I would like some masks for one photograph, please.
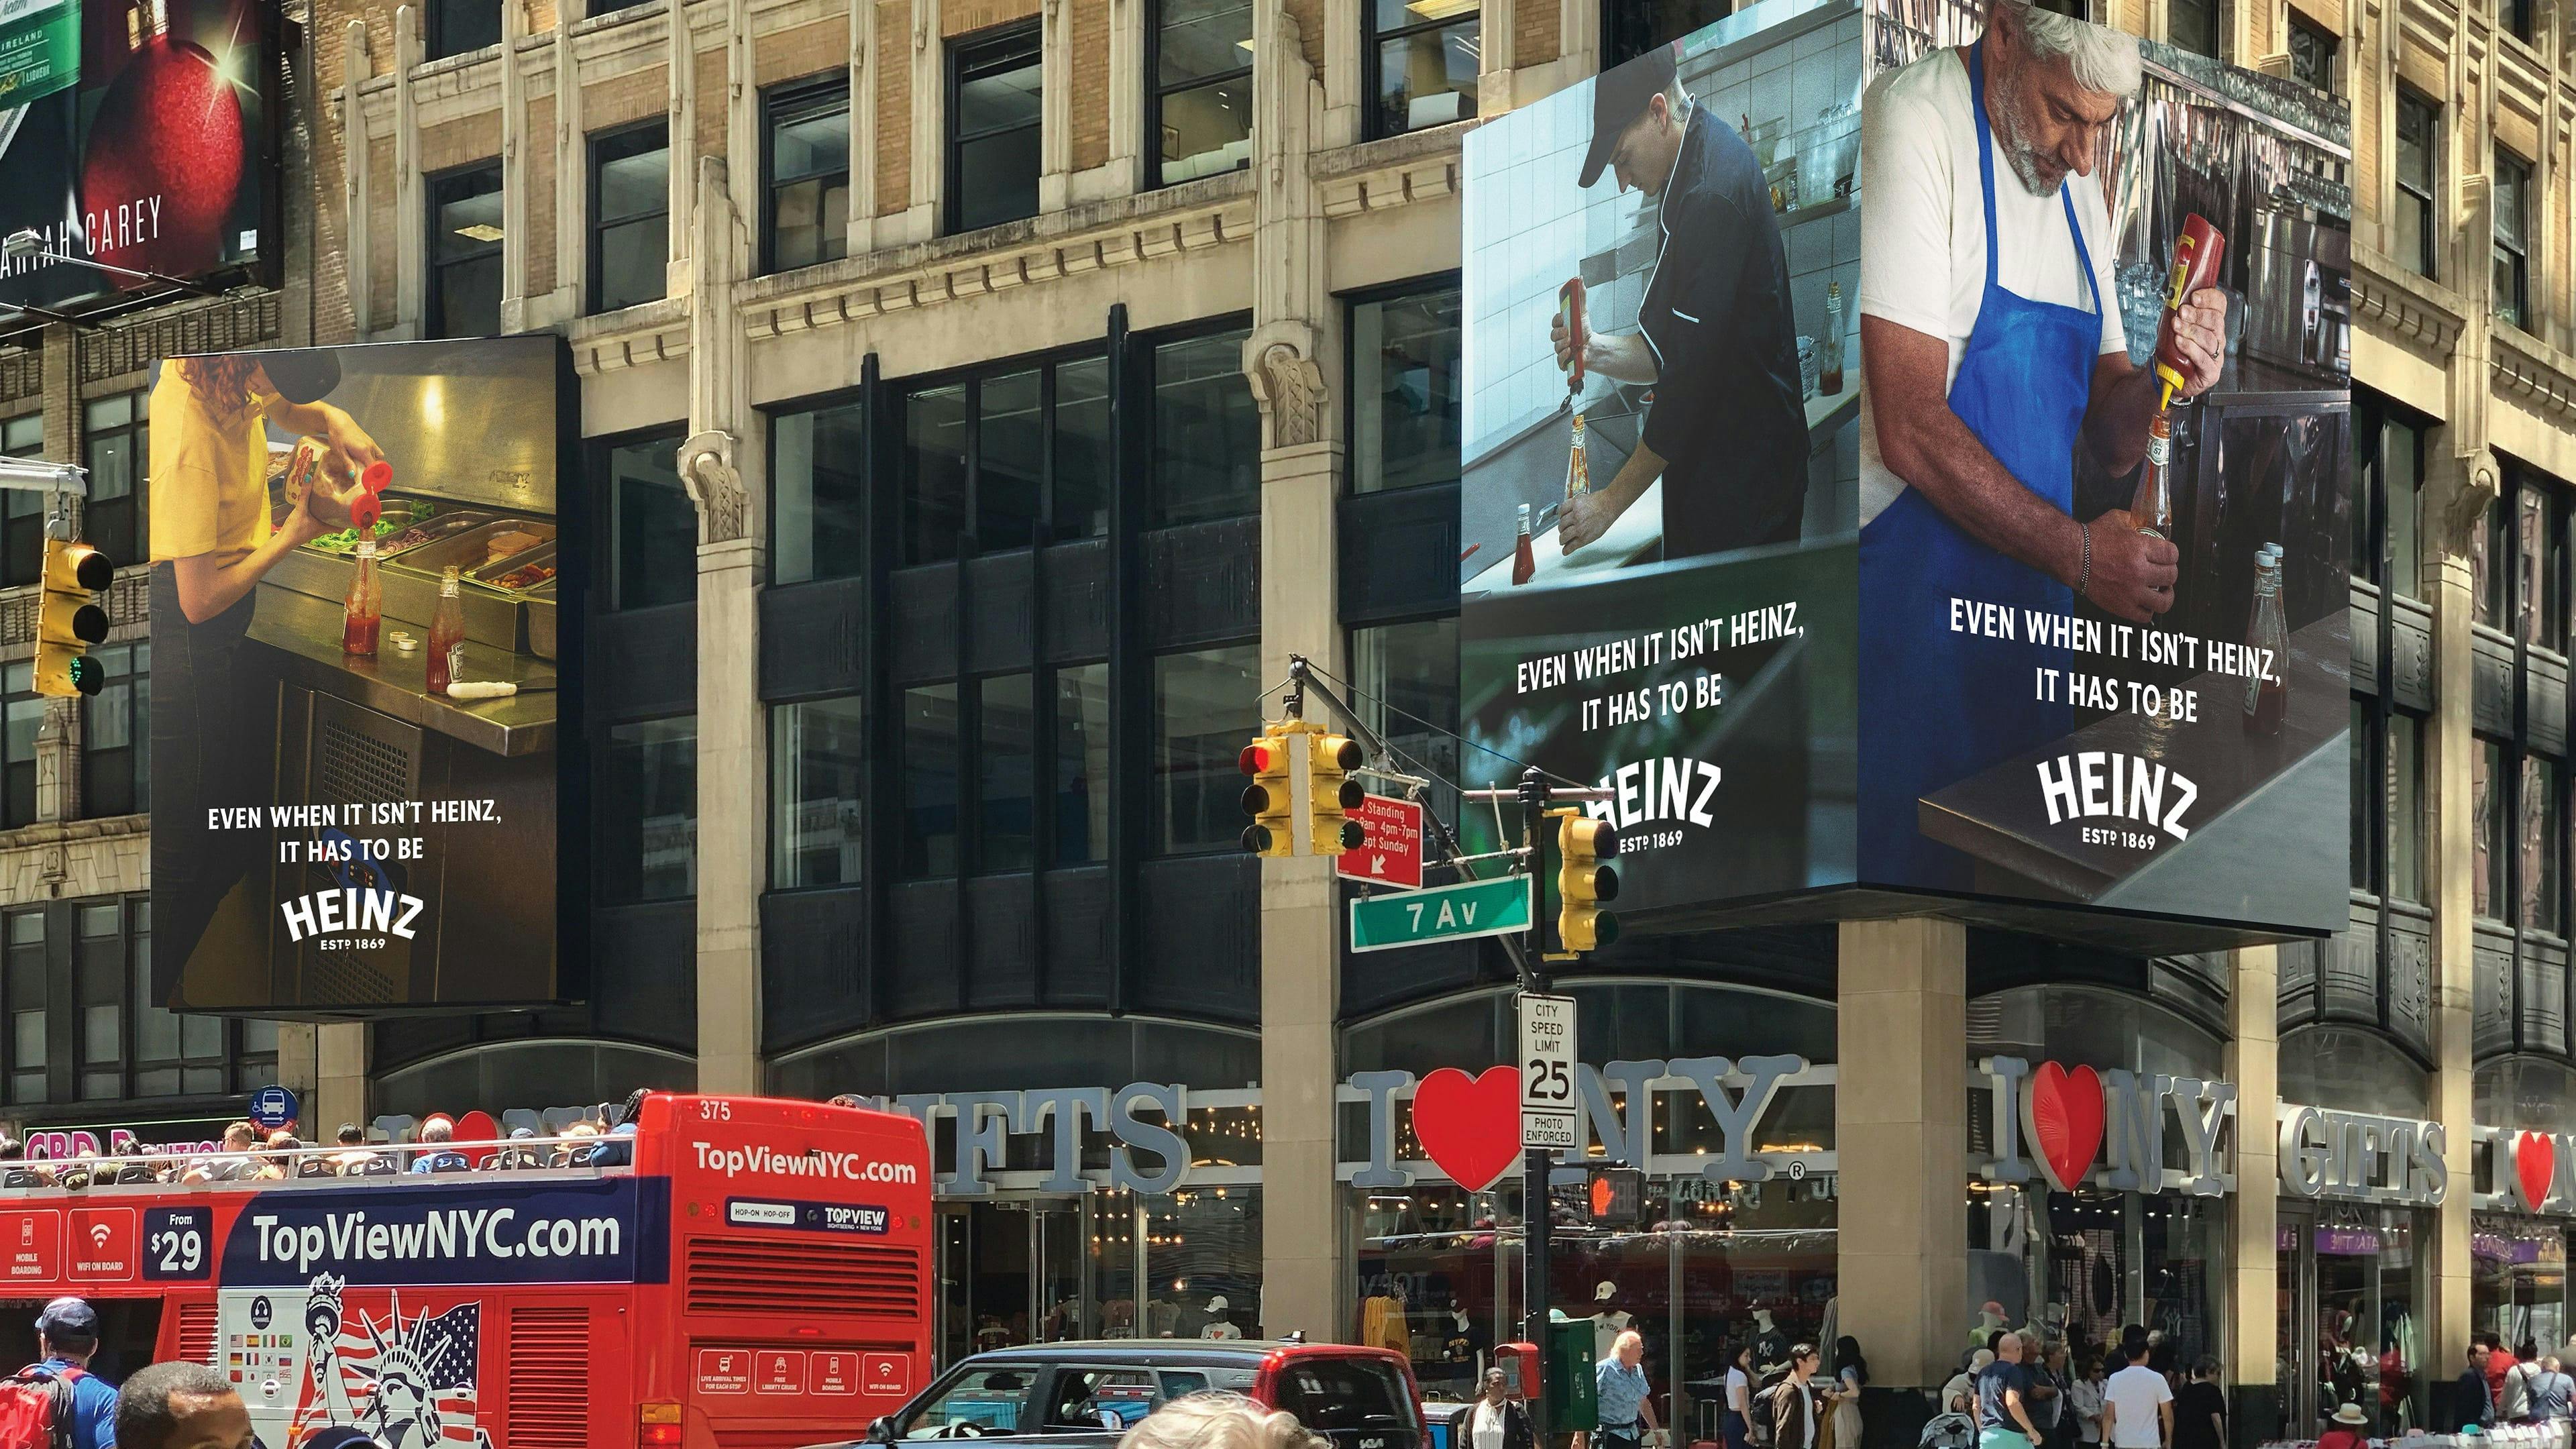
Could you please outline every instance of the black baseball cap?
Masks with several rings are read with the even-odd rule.
[[[300,405],[318,402],[338,386],[342,375],[336,349],[324,347],[266,351],[254,354],[268,379],[286,401]]]
[[[99,1333],[98,1319],[94,1309],[83,1299],[76,1297],[61,1297],[48,1302],[34,1325],[40,1333],[57,1340],[82,1340],[95,1339]]]
[[[1596,183],[1616,148],[1621,133],[1645,113],[1653,96],[1667,92],[1676,76],[1677,62],[1676,46],[1665,43],[1596,77],[1593,92],[1593,133],[1578,179],[1578,185],[1587,189]]]

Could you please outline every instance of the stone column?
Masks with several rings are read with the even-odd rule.
[[[1965,926],[1933,917],[1843,923],[1839,929],[1836,1116],[1839,1330],[1866,1345],[1876,1385],[1934,1392],[1954,1370],[1966,1295],[1967,1055],[1964,988]]]
[[[760,900],[768,857],[765,717],[758,689],[759,586],[764,569],[765,432],[749,406],[746,343],[733,291],[748,269],[749,240],[721,159],[704,156],[699,163],[693,218],[689,437],[679,446],[678,468],[699,513],[698,638],[724,645],[701,653],[698,681],[699,808],[697,920],[699,1089],[712,1092],[760,1091]]]
[[[1040,209],[1047,213],[1064,209],[1069,196],[1072,150],[1072,94],[1075,79],[1070,33],[1073,12],[1060,0],[1042,0],[1042,95]]]
[[[945,175],[946,86],[939,0],[913,0],[913,22],[907,61],[911,67],[910,104],[910,192],[901,241],[923,241],[940,234]]]
[[[527,65],[518,44],[526,35],[527,15],[523,0],[504,0],[502,7],[503,32],[500,52],[503,197],[503,232],[501,326],[504,332],[516,332],[527,327],[527,287],[532,257],[528,221],[531,205],[528,182]]]
[[[396,11],[394,55],[394,154],[396,286],[395,311],[389,341],[422,337],[426,291],[426,237],[425,186],[420,165],[419,122],[414,74],[421,63],[422,51],[418,9],[407,4]],[[366,227],[364,214],[352,218],[353,231]]]
[[[1513,70],[1517,67],[1516,24],[1516,0],[1481,0],[1479,19],[1480,54],[1477,112],[1480,117],[1498,116],[1513,108]]]
[[[373,329],[370,226],[368,222],[368,184],[371,138],[360,89],[369,77],[369,57],[365,22],[352,18],[344,29],[343,70],[339,99],[343,139],[342,188],[344,213],[345,279],[350,295],[355,336],[364,341]]]
[[[666,296],[685,296],[694,276],[689,263],[692,227],[687,223],[699,193],[698,151],[696,141],[697,90],[695,46],[686,0],[668,0],[666,25],[667,133],[670,196]],[[587,177],[586,141],[580,141],[580,172]]]
[[[2496,459],[2480,446],[2463,453],[2463,429],[2455,422],[2429,451],[2423,488],[2426,595],[2433,605],[2434,702],[2428,757],[2435,915],[2433,935],[2433,1116],[2446,1124],[2450,1190],[2438,1211],[2431,1254],[2432,1311],[2425,1325],[2425,1363],[2455,1366],[2470,1329],[2472,1273],[2471,1246],[2475,988],[2472,883],[2475,845],[2473,767],[2477,747],[2472,726],[2474,588],[2468,546],[2499,491]],[[2481,393],[2485,368],[2477,367]]]
[[[1262,416],[1262,672],[1265,679],[1284,677],[1290,654],[1302,654],[1339,673],[1342,653],[1334,609],[1334,519],[1343,446],[1324,359],[1340,356],[1324,271],[1325,221],[1306,165],[1322,91],[1303,55],[1295,22],[1281,6],[1264,5],[1254,13],[1256,123],[1255,330],[1244,346],[1243,365]],[[1264,862],[1261,917],[1264,1333],[1303,1331],[1314,1341],[1348,1338],[1355,1327],[1343,1301],[1341,1192],[1334,1180],[1337,968],[1336,891],[1328,860],[1303,856]]]
[[[2269,1432],[2244,1433],[2276,1422],[2280,1400],[2276,1358],[2277,1326],[2278,1134],[2273,1130],[2278,1100],[2278,947],[2260,946],[2231,952],[2230,1041],[2225,1051],[2224,1073],[2237,1087],[2236,1192],[2230,1202],[2230,1353],[2222,1381],[2233,1386],[2232,1423],[2239,1427],[2238,1442],[2251,1443]]]
[[[314,1027],[314,1083],[307,1110],[313,1139],[322,1141],[342,1123],[368,1124],[372,1117],[368,1072],[368,1027],[359,1023],[326,1023]]]
[[[580,65],[571,33],[584,17],[586,0],[557,0],[557,22],[551,41],[555,87],[552,143],[556,154],[554,288],[542,312],[547,319],[562,320],[582,315],[587,283],[587,133],[583,115]]]

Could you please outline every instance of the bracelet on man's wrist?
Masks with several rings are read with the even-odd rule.
[[[2079,575],[2074,587],[2077,596],[2084,596],[2088,587],[2092,552],[2089,531],[2089,522],[2079,523],[2080,555]]]

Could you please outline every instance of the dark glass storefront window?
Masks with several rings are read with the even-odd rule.
[[[1249,0],[1159,0],[1154,23],[1155,79],[1147,131],[1156,187],[1248,167],[1252,128],[1252,12]]]
[[[1364,56],[1372,69],[1373,135],[1383,137],[1472,118],[1477,114],[1477,89],[1480,66],[1480,5],[1477,0],[1369,0],[1362,10],[1370,29]]]
[[[1350,682],[1353,708],[1385,739],[1401,770],[1439,780],[1459,779],[1459,751],[1455,734],[1459,717],[1458,621],[1452,617],[1355,629],[1350,634]],[[1457,822],[1459,800],[1446,785],[1433,787],[1427,803],[1443,820]]]
[[[976,766],[979,815],[978,866],[985,873],[1027,870],[1035,863],[1034,811],[1035,733],[1033,677],[1025,672],[983,679],[977,682],[979,751]]]
[[[2397,97],[2396,138],[2396,177],[2399,193],[2392,218],[2394,240],[2392,255],[2427,279],[2438,276],[2439,229],[2436,220],[2437,169],[2442,133],[2437,104],[2401,88]]]
[[[1236,758],[1246,739],[1260,728],[1259,648],[1254,644],[1163,655],[1155,660],[1153,779],[1157,850],[1168,855],[1235,847],[1243,828],[1240,800],[1243,785]]]
[[[2562,652],[2568,642],[2565,591],[2567,560],[2567,513],[2560,490],[2526,482],[2512,494],[2515,580],[2513,632],[2520,640]]]
[[[693,600],[696,593],[696,514],[676,468],[677,439],[668,437],[607,445],[602,449],[610,545],[606,583],[611,610],[637,609]]]
[[[960,784],[958,687],[954,682],[907,689],[903,693],[900,732],[900,763],[903,799],[901,874],[907,878],[944,877],[957,874]]]
[[[843,257],[847,244],[850,99],[845,73],[820,82],[778,87],[763,94],[766,181],[761,255],[763,272],[791,270]]]
[[[863,705],[858,697],[847,697],[780,705],[772,708],[772,888],[779,889],[858,884],[863,854]]]
[[[694,715],[614,726],[607,731],[602,770],[593,800],[600,833],[593,847],[599,864],[599,896],[605,906],[687,899],[694,896],[697,810],[697,733]]]
[[[2472,873],[2473,911],[2479,917],[2500,919],[2509,895],[2504,881],[2507,862],[2504,747],[2496,741],[2482,738],[2475,741],[2472,756],[2472,816],[2475,856]]]
[[[1353,417],[1351,479],[1354,493],[1457,481],[1460,469],[1461,385],[1460,292],[1454,286],[1416,295],[1355,303],[1350,309]]]
[[[96,818],[138,813],[149,810],[149,642],[97,647],[91,654],[103,665],[106,681],[98,694],[82,701],[82,816]]]
[[[2519,911],[2516,924],[2525,929],[2558,934],[2562,928],[2562,884],[2560,873],[2563,833],[2560,765],[2553,759],[2527,754],[2521,762],[2518,855]]]
[[[2377,873],[2377,836],[2372,827],[2370,778],[2376,719],[2368,698],[2357,696],[2348,703],[2352,744],[2349,753],[2349,883],[2355,890],[2376,890]]]
[[[17,587],[37,583],[42,568],[45,495],[31,489],[0,490],[0,587]],[[9,419],[0,425],[0,455],[18,459],[39,459],[45,455],[44,422],[41,412]],[[118,559],[119,563],[133,561],[130,555]]]
[[[1108,854],[1110,768],[1108,667],[1104,662],[1060,668],[1055,675],[1055,864],[1074,865],[1104,862]]]
[[[2382,422],[2380,441],[2373,463],[2357,472],[2352,561],[2354,574],[2366,581],[2386,585],[2400,595],[2422,598],[2420,537],[2421,517],[2422,429],[2393,417]]]
[[[113,900],[80,904],[75,908],[77,935],[74,969],[79,1008],[79,1095],[84,1099],[114,1098],[123,1095],[123,1026],[124,948],[121,904]]]
[[[149,392],[139,391],[94,399],[84,404],[82,458],[89,471],[87,493],[79,508],[83,537],[119,564],[143,561],[148,550],[148,480],[145,467],[149,454]],[[42,542],[38,539],[34,568],[41,570]]]
[[[903,398],[905,474],[900,502],[900,563],[909,566],[960,557],[960,532],[972,518],[974,550],[989,553],[1032,545],[1043,525],[1051,542],[1105,534],[1111,477],[1106,361],[1099,356],[1044,363],[1010,365],[964,379],[915,389]]]
[[[494,335],[501,331],[503,172],[496,160],[429,178],[427,199],[430,220],[428,290],[425,313],[429,337],[470,338]]]
[[[14,1103],[44,1102],[47,1094],[46,1068],[49,1061],[46,1022],[47,986],[46,913],[42,907],[9,913],[5,925],[5,1005],[10,1025],[8,1058],[9,1100]]]
[[[660,121],[591,137],[591,215],[589,311],[613,311],[664,297],[667,288],[669,223],[669,158],[667,121]]]
[[[2424,760],[2425,725],[2420,716],[2397,710],[2389,719],[2387,763],[2389,893],[2398,899],[2420,903],[2427,901],[2428,815]]]
[[[1036,24],[1024,24],[952,45],[948,138],[948,231],[963,232],[1027,217],[1037,213],[1041,155],[1042,88],[1041,31]]]
[[[868,476],[865,405],[852,403],[773,415],[771,437],[773,525],[773,582],[784,583],[858,576],[863,570],[864,493]]]
[[[1260,500],[1260,427],[1257,409],[1242,371],[1242,347],[1247,331],[1231,331],[1161,343],[1151,350],[1154,421],[1152,525],[1173,526],[1258,513]]]

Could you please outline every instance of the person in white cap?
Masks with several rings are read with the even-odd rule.
[[[2345,1401],[2330,1418],[2330,1425],[2318,1440],[2317,1449],[2367,1449],[2369,1418],[2356,1402]]]
[[[1205,1306],[1210,1319],[1201,1332],[1201,1338],[1211,1340],[1240,1340],[1243,1336],[1242,1330],[1227,1318],[1230,1306],[1228,1299],[1222,1295],[1212,1295]]]

